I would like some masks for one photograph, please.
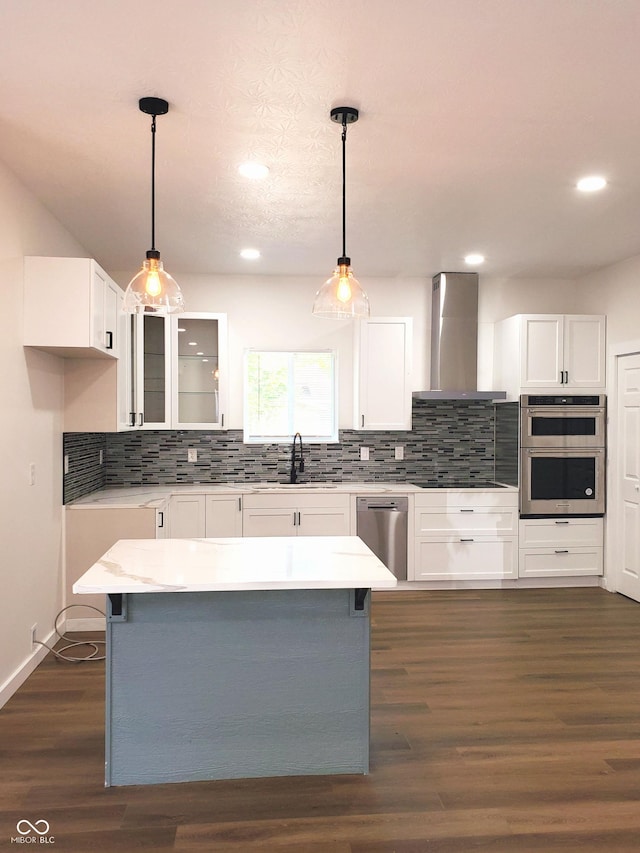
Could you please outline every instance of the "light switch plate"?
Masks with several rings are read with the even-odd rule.
[[[369,447],[360,447],[360,460],[363,461],[369,461]]]
[[[197,449],[193,448],[188,448],[187,455],[188,456],[187,461],[190,462],[197,462]]]
[[[395,459],[396,461],[400,461],[404,460],[404,446],[396,446],[395,449]]]

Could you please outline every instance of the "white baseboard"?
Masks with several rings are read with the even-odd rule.
[[[39,646],[26,660],[0,687],[0,707],[1,709],[20,687],[48,654],[48,649],[43,646]],[[56,635],[53,629],[48,636],[42,641],[48,645],[51,645]]]
[[[65,632],[105,631],[106,621],[104,617],[88,617],[86,618],[67,618],[65,624]]]
[[[0,708],[2,708],[33,672],[44,659],[48,653],[48,649],[40,645],[15,672],[0,686]],[[105,631],[105,617],[90,618],[63,619],[58,626],[59,633],[72,632]],[[59,640],[54,628],[42,641],[48,646],[53,646]]]
[[[464,590],[517,589],[579,587],[597,587],[602,586],[602,576],[589,576],[575,577],[565,576],[567,577],[533,578],[472,580],[422,581],[399,581],[394,589],[380,590],[385,592],[419,590]]]

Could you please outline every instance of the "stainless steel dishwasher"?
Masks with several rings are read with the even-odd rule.
[[[407,533],[408,497],[396,497],[389,499],[378,497],[357,497],[357,534],[399,580],[407,580]]]

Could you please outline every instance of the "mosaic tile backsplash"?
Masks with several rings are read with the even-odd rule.
[[[63,439],[63,457],[68,459],[68,473],[63,475],[63,504],[104,487],[106,483],[106,434],[100,433],[65,433]],[[102,465],[100,460],[102,452]]]
[[[414,400],[411,431],[383,432],[340,430],[339,443],[304,445],[305,472],[299,478],[301,482],[360,481],[412,482],[421,485],[450,485],[494,480],[495,455],[495,407],[491,401],[426,401]],[[82,454],[83,465],[71,464],[69,474],[65,478],[65,503],[103,486],[133,486],[183,483],[200,484],[251,481],[288,482],[291,453],[291,445],[273,444],[249,445],[242,443],[242,430],[229,430],[224,432],[163,430],[110,433],[98,437],[93,434],[65,434],[65,449],[70,455],[70,464],[75,454]],[[399,462],[394,459],[395,446],[404,446],[405,459]],[[197,449],[197,463],[187,462],[187,448]],[[370,461],[360,462],[361,446],[370,448]],[[96,465],[102,441],[105,449],[105,465]]]
[[[495,480],[514,486],[518,486],[518,460],[520,403],[516,401],[496,404],[495,412]]]

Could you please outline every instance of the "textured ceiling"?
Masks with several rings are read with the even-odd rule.
[[[262,0],[0,0],[0,19],[5,37],[0,57],[0,156],[105,267],[134,271],[150,244],[150,120],[136,107],[140,96],[155,95],[170,101],[169,115],[157,118],[157,245],[170,272],[252,273],[327,276],[341,251],[341,129],[329,120],[330,107],[346,103],[361,109],[360,121],[349,128],[347,147],[347,248],[358,276],[430,275],[442,269],[462,269],[465,253],[478,250],[487,256],[482,274],[571,277],[640,252],[640,2],[633,0]],[[591,173],[605,174],[611,183],[603,193],[584,197],[573,188],[576,178]],[[251,183],[237,174],[238,163],[258,158],[271,168],[267,181]],[[260,248],[263,258],[250,263],[237,257],[245,245]]]

